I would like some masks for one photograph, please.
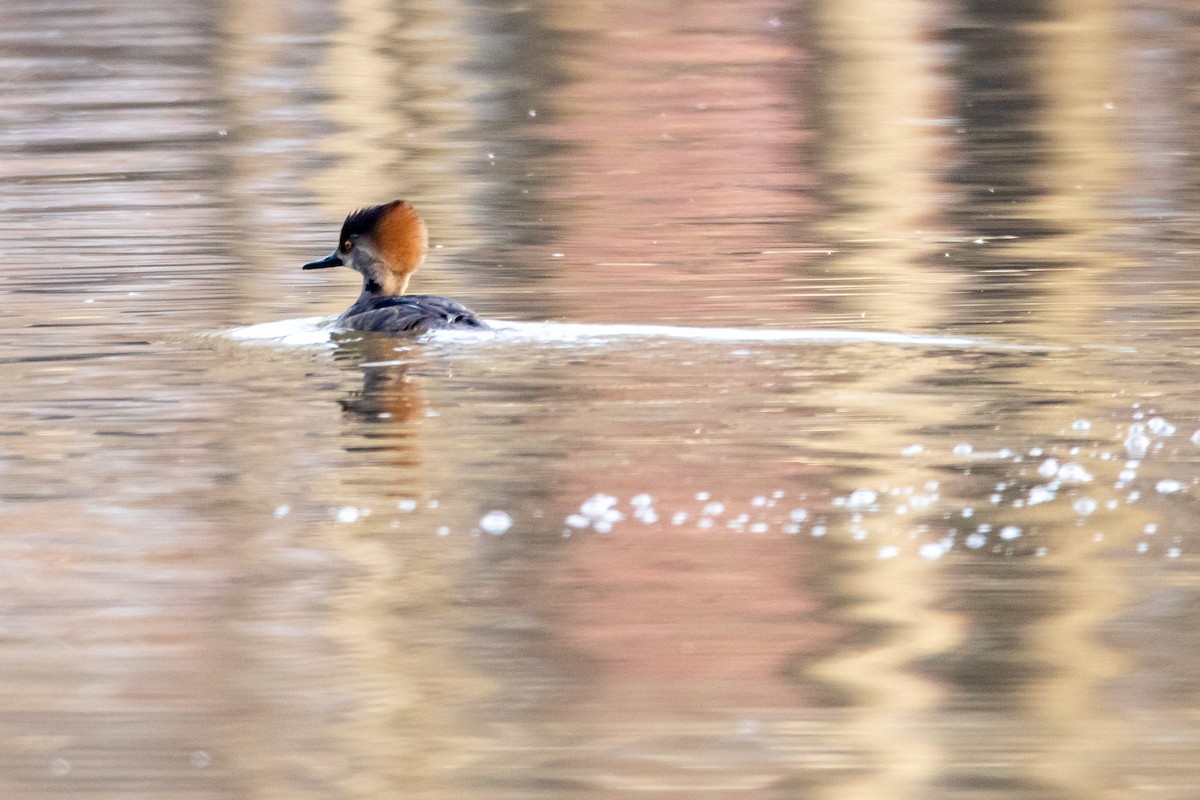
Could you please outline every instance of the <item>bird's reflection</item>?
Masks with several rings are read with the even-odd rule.
[[[393,463],[417,466],[421,461],[416,423],[425,416],[425,407],[418,384],[409,371],[420,362],[416,350],[410,343],[384,336],[348,332],[333,335],[336,345],[335,360],[358,367],[362,373],[362,387],[349,392],[339,403],[343,412],[371,426],[359,433],[364,438],[346,448],[356,452],[390,451]]]

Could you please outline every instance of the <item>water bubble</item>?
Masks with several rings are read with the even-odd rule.
[[[701,502],[705,502],[709,500],[711,496],[709,492],[699,492],[695,494],[695,499]]]
[[[697,522],[697,528],[706,530],[713,526],[713,520],[708,517],[701,517]]]
[[[808,512],[802,508],[798,508],[790,511],[789,514],[789,519],[796,524],[804,521],[808,518]]]
[[[347,524],[356,522],[360,518],[361,514],[360,509],[350,506],[339,508],[335,515],[338,522]]]
[[[853,508],[860,508],[874,504],[878,498],[878,493],[868,489],[857,489],[851,494],[847,500],[848,507]]]
[[[1156,485],[1156,491],[1160,494],[1170,494],[1178,492],[1182,490],[1183,486],[1180,481],[1172,479],[1165,479],[1159,481]]]
[[[964,507],[961,512],[961,516],[964,518],[968,518],[972,517],[974,513],[974,509],[971,507]]]
[[[724,512],[725,508],[725,504],[718,502],[710,502],[703,507],[702,512],[703,513],[708,516],[717,516]]]
[[[1123,443],[1127,453],[1130,457],[1139,459],[1145,456],[1151,443],[1148,437],[1140,433],[1131,433]]]
[[[277,519],[282,518],[288,515],[290,511],[290,505],[283,504],[278,506],[274,509],[273,516]]]
[[[71,770],[71,764],[66,759],[60,758],[56,758],[51,761],[50,770],[52,774],[59,777],[67,775]]]
[[[1044,478],[1050,478],[1056,475],[1059,469],[1059,462],[1053,457],[1042,462],[1039,466],[1037,471],[1040,476]]]
[[[921,558],[928,560],[936,560],[943,556],[946,552],[941,543],[936,543],[930,542],[921,545],[918,552]]]
[[[1085,419],[1077,419],[1072,424],[1072,429],[1079,431],[1089,431],[1092,427],[1092,422]]]
[[[1052,501],[1055,497],[1055,493],[1045,486],[1038,485],[1030,489],[1026,500],[1027,505],[1035,505]]]
[[[1200,446],[1200,430],[1196,430],[1190,438],[1191,443],[1195,445]]]
[[[957,456],[969,456],[973,451],[972,445],[965,443],[961,443],[954,446],[952,453]]]
[[[449,527],[444,525],[436,528],[435,534],[440,537],[445,537],[449,535],[451,531]]]
[[[189,759],[190,764],[195,768],[202,769],[210,766],[212,759],[210,754],[204,751],[195,751],[190,754]]]
[[[493,510],[485,514],[479,521],[479,526],[483,531],[492,535],[501,535],[507,532],[511,528],[512,520],[510,516],[503,511],[497,510]]]
[[[767,503],[767,498],[764,496],[757,496],[752,499],[751,504],[754,507],[764,507]]]
[[[758,534],[766,533],[768,530],[768,524],[760,522],[751,525],[749,529],[751,533]]]
[[[1136,479],[1137,475],[1136,470],[1130,469],[1123,469],[1118,475],[1118,480],[1127,483],[1131,482]]]
[[[882,560],[890,559],[899,555],[900,549],[895,546],[883,546],[878,549],[877,553],[877,557]]]
[[[1153,417],[1146,425],[1147,429],[1153,434],[1159,436],[1172,436],[1176,431],[1176,427],[1162,417]]]
[[[1149,547],[1149,543],[1144,541],[1137,543],[1136,550],[1139,553],[1144,553],[1148,551]]]
[[[1044,546],[1037,548],[1035,552],[1037,557],[1045,557],[1048,553],[1048,548]]]
[[[921,454],[925,452],[924,446],[920,444],[914,444],[906,447],[901,450],[901,455],[905,457],[913,457]]]
[[[631,498],[630,505],[635,508],[645,508],[649,506],[653,503],[653,499],[651,495],[647,493],[639,493]]]
[[[1157,523],[1149,523],[1144,526],[1143,532],[1148,535],[1153,535],[1157,532],[1158,528]]]
[[[982,547],[986,544],[987,538],[983,533],[973,532],[966,537],[965,542],[966,546],[972,549],[978,549]]]
[[[1086,483],[1093,481],[1093,476],[1083,467],[1077,463],[1073,462],[1069,462],[1061,467],[1058,472],[1058,478],[1065,483]]]
[[[683,524],[687,520],[688,516],[687,512],[680,511],[675,513],[672,517],[671,524],[677,526]]]
[[[610,510],[618,502],[616,497],[598,493],[582,503],[580,507],[580,512],[586,516],[591,517],[600,517]]]
[[[1168,549],[1166,554],[1168,558],[1174,559],[1179,557],[1181,554],[1181,549],[1177,547],[1172,547]]]
[[[417,507],[417,501],[412,499],[402,499],[397,502],[397,509],[402,512],[407,513],[414,511]]]
[[[1016,526],[1009,525],[1002,528],[999,533],[1000,538],[1006,541],[1011,541],[1019,538],[1022,534],[1022,529]]]
[[[827,529],[825,525],[814,525],[810,532],[813,537],[819,538],[825,536],[827,532]]]
[[[1096,511],[1098,507],[1097,501],[1090,497],[1084,497],[1076,500],[1073,505],[1074,512],[1082,516],[1086,516],[1090,515]]]

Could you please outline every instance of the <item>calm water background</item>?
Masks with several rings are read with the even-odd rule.
[[[1200,796],[1200,454],[1198,164],[1200,17],[1184,1],[952,3],[914,0],[625,2],[231,2],[6,0],[0,7],[0,302],[0,796],[7,798],[1195,798]],[[456,296],[490,318],[541,323],[623,323],[910,334],[906,343],[545,336],[408,343],[352,338],[310,348],[227,336],[232,327],[336,313],[357,293],[353,274],[301,273],[299,264],[326,253],[347,210],[402,195],[426,214],[436,249],[413,289]],[[917,336],[972,337],[985,345],[928,344]]]

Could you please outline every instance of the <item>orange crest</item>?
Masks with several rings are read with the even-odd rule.
[[[403,200],[398,200],[386,205],[375,232],[375,236],[381,254],[390,262],[394,269],[407,275],[415,271],[420,267],[428,252],[428,235],[426,225],[413,207]]]

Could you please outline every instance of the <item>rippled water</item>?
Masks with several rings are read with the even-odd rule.
[[[220,4],[11,0],[0,6],[0,241],[8,258],[0,277],[0,796],[18,798],[516,798],[585,797],[1194,798],[1200,795],[1200,529],[1200,373],[1194,15],[1186,3],[693,2],[660,4],[275,2]],[[402,195],[427,216],[436,249],[413,289],[456,296],[496,323],[497,331],[406,342],[333,332],[328,322],[358,291],[352,275],[298,269],[328,250],[347,210]]]

